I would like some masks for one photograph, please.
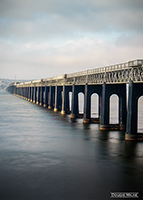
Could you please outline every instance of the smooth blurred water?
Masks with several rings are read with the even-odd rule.
[[[82,119],[78,119],[75,123],[71,123],[69,115],[63,116],[59,113],[55,113],[44,108],[31,103],[3,91],[0,91],[0,200],[77,200],[110,199],[110,192],[120,191],[133,192],[139,192],[140,199],[143,199],[143,195],[142,191],[143,185],[143,142],[128,142],[124,140],[124,132],[114,131],[99,131],[99,124],[92,124],[86,125],[82,124]],[[140,102],[140,110],[143,110],[143,104]],[[142,114],[139,115],[141,121]]]

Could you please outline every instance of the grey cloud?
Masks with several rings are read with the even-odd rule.
[[[92,40],[88,38],[84,38],[78,41],[72,41],[68,42],[64,45],[58,46],[52,46],[44,43],[40,44],[35,43],[33,44],[26,44],[22,47],[19,45],[14,47],[11,45],[5,45],[1,48],[0,59],[0,64],[1,76],[14,77],[15,73],[19,77],[24,79],[28,78],[29,79],[39,79],[45,77],[50,77],[67,73],[89,69],[97,67],[105,66],[130,60],[138,58],[142,58],[143,47],[134,46],[132,49],[130,46],[122,45],[118,45],[111,42],[103,42],[99,40]]]
[[[34,0],[0,0],[0,64],[1,76],[15,76],[16,73],[18,77],[25,78],[36,78],[47,77],[101,66],[113,64],[118,62],[122,62],[142,56],[143,48],[143,11],[142,13],[143,4],[143,0],[87,0]]]
[[[17,39],[22,37],[26,39],[37,38],[39,37],[45,39],[49,37],[65,37],[65,35],[69,35],[69,37],[74,37],[77,31],[82,32],[86,34],[89,32],[95,33],[108,31],[107,32],[115,31],[122,32],[126,31],[133,32],[131,31],[142,32],[143,30],[143,13],[141,8],[143,8],[143,1],[139,0],[107,0],[109,1],[81,0],[72,1],[66,0],[40,0],[42,1],[34,0],[27,0],[23,1],[15,0],[7,0],[3,1],[0,1],[0,18],[1,16],[0,25],[1,37],[4,38],[13,34]]]
[[[143,46],[143,35],[141,34],[134,34],[130,35],[127,36],[125,35],[120,36],[120,38],[116,41],[116,45],[118,46],[122,46],[127,47],[127,46],[131,48],[136,48],[134,47],[138,48],[142,48]]]

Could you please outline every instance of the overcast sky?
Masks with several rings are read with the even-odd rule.
[[[36,79],[45,78],[72,72],[94,68],[127,61],[132,59],[143,58],[143,0],[61,0],[0,0],[0,78],[9,78],[14,79],[16,74],[17,79]]]

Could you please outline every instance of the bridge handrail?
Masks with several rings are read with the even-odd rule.
[[[15,82],[15,84],[21,86],[33,84],[39,84],[43,82],[44,83],[48,82],[55,83],[61,81],[63,81],[65,79],[78,77],[83,76],[93,75],[97,74],[101,74],[111,72],[123,70],[130,69],[134,67],[142,66],[143,64],[143,60],[141,59],[138,59],[130,61],[123,63],[121,63],[113,65],[97,68],[91,69],[86,70],[72,73],[62,75],[48,78],[37,80],[33,80],[35,81],[21,83]]]
[[[130,68],[139,66],[143,64],[143,60],[132,60],[134,61],[130,61],[123,63],[112,65],[105,67],[96,68],[83,71],[79,72],[71,73],[67,74],[67,78],[69,78],[79,76],[95,74],[106,72],[121,70]]]
[[[79,76],[88,75],[102,73],[112,71],[121,70],[129,68],[128,61],[127,63],[123,63],[109,66],[105,67],[91,69],[83,71],[73,73],[67,74],[67,78],[69,78]]]

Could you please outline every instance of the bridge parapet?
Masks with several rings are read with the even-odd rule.
[[[49,78],[42,79],[24,83],[16,84],[16,87],[24,87],[45,86],[54,85],[52,86],[59,85],[73,85],[71,84],[80,85],[85,85],[86,83],[91,84],[102,84],[106,81],[106,84],[116,84],[129,83],[131,80],[135,82],[143,82],[143,60],[139,59],[141,60],[135,60],[109,66],[105,67],[98,68],[72,73],[62,75]]]

